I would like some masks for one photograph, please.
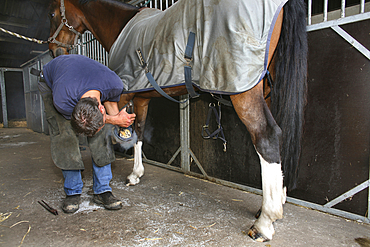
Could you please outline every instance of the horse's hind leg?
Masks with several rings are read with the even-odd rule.
[[[248,233],[250,237],[257,241],[266,241],[271,240],[274,233],[274,229],[272,223],[276,220],[282,218],[283,214],[283,207],[286,197],[286,193],[283,187],[283,178],[281,168],[280,149],[281,135],[281,131],[272,116],[269,109],[264,100],[262,88],[264,84],[260,82],[257,86],[250,90],[241,94],[231,96],[234,107],[239,117],[247,128],[251,136],[255,148],[259,156],[261,165],[263,197],[262,206],[260,215]]]
[[[150,99],[138,97],[134,97],[134,107],[136,116],[135,125],[135,130],[138,136],[138,142],[134,146],[134,165],[132,173],[127,177],[126,185],[129,186],[138,184],[140,181],[140,177],[142,177],[144,173],[144,167],[142,163],[142,144],[146,118],[147,114],[148,106]]]

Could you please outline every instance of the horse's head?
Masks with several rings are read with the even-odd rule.
[[[82,22],[82,12],[75,6],[78,6],[78,0],[52,0],[49,9],[50,27],[49,48],[52,57],[56,57],[64,54],[68,54],[70,50],[76,46],[78,37],[87,29]]]

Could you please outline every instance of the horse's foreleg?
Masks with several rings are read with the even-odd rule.
[[[266,241],[271,240],[274,233],[274,228],[272,224],[274,221],[283,217],[283,204],[285,203],[286,195],[285,187],[283,189],[283,178],[281,168],[280,149],[281,135],[281,131],[272,116],[263,98],[262,89],[262,82],[254,88],[242,94],[231,96],[234,107],[239,117],[246,126],[251,136],[254,145],[260,159],[262,175],[262,180],[263,198],[261,212],[259,217],[249,231],[248,235],[257,241]]]
[[[140,177],[142,177],[144,173],[144,167],[142,163],[142,141],[138,141],[135,145],[134,143],[134,165],[132,173],[127,177],[126,184],[127,186],[134,185],[138,184],[140,181]]]
[[[118,105],[119,109],[121,109],[131,100],[132,100],[135,95],[134,93],[130,93],[126,94],[121,94],[120,98],[120,102],[119,100]]]
[[[134,146],[134,165],[132,173],[128,176],[126,184],[127,186],[132,185],[137,185],[140,181],[140,177],[142,177],[144,173],[144,167],[142,163],[142,144],[145,125],[146,118],[147,114],[148,106],[150,99],[135,97],[134,100],[134,107],[136,116],[135,125],[135,130],[138,136],[138,142]]]

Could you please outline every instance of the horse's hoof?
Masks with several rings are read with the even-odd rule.
[[[253,226],[249,229],[248,234],[254,241],[261,242],[266,242],[271,240],[269,239],[262,234],[263,233],[258,232],[258,230]]]
[[[257,220],[260,216],[261,214],[261,210],[260,208],[256,214],[255,213],[255,218],[257,218]]]
[[[126,186],[137,185],[140,181],[140,177],[143,177],[143,175],[139,177],[138,176],[130,175],[129,175],[126,180]]]
[[[139,178],[138,178],[134,180],[132,179],[127,179],[126,182],[126,186],[129,186],[138,184],[140,182]]]

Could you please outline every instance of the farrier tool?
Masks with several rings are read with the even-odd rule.
[[[38,203],[42,206],[46,209],[46,210],[55,215],[58,215],[58,211],[55,209],[51,207],[43,200],[40,201],[42,202],[38,201]]]

